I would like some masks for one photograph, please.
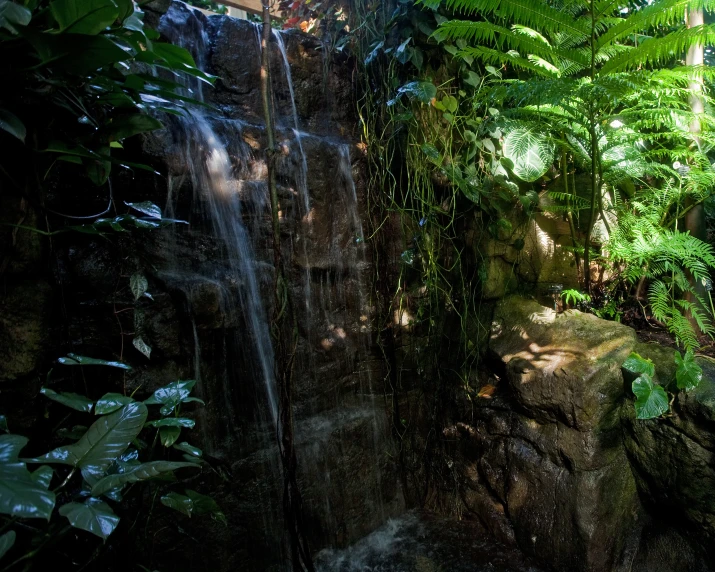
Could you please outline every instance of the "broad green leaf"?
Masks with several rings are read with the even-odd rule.
[[[655,375],[655,367],[652,360],[644,358],[635,352],[632,352],[624,362],[621,367],[634,374],[640,374],[644,373],[652,377]]]
[[[28,438],[18,435],[9,434],[0,436],[0,463],[10,463],[18,461],[20,451],[28,443]]]
[[[162,405],[160,412],[166,416],[171,414],[180,403],[188,401],[190,393],[197,380],[179,380],[156,390],[144,403],[150,405]]]
[[[134,4],[133,0],[114,0],[119,10],[118,19],[120,22],[125,23],[125,28],[126,26],[125,19],[134,14],[135,12]]]
[[[77,440],[81,438],[86,432],[88,428],[82,425],[74,425],[71,429],[65,428],[60,428],[57,432],[57,434],[60,438]]]
[[[103,415],[111,413],[134,401],[131,397],[116,393],[107,393],[95,403],[95,415]]]
[[[677,366],[676,377],[677,387],[682,390],[689,391],[697,387],[702,379],[703,373],[701,366],[696,362],[692,351],[688,350],[683,358],[680,353],[676,350],[674,357],[675,362]]]
[[[172,491],[160,498],[162,504],[179,512],[187,516],[191,517],[194,509],[194,501],[189,497]]]
[[[185,491],[189,498],[193,501],[195,514],[199,515],[204,514],[209,514],[214,518],[226,524],[226,518],[219,506],[212,497],[201,494],[193,490],[187,490]]]
[[[134,297],[135,302],[146,293],[148,289],[148,282],[146,278],[143,274],[139,273],[134,273],[130,278],[130,287]]]
[[[419,81],[413,81],[401,86],[398,90],[398,95],[406,94],[411,99],[416,99],[428,105],[432,99],[437,95],[437,88],[431,82]]]
[[[651,419],[661,416],[669,410],[669,406],[667,394],[662,387],[654,383],[650,376],[646,373],[642,373],[632,384],[632,388],[633,392],[636,397],[635,405],[636,415],[637,419]]]
[[[441,163],[441,156],[438,150],[434,145],[427,143],[423,143],[421,147],[422,152],[425,154],[430,161],[438,165]]]
[[[156,427],[180,427],[193,428],[195,425],[195,421],[185,418],[168,417],[163,419],[152,421],[146,423],[147,426]]]
[[[14,34],[18,34],[17,26],[26,26],[30,23],[32,16],[30,10],[15,2],[8,0],[0,0],[0,28],[3,28]]]
[[[26,128],[22,121],[15,115],[6,109],[0,108],[0,128],[11,135],[15,137],[24,143],[26,135]]]
[[[127,484],[138,482],[157,477],[163,473],[172,472],[178,469],[190,467],[196,468],[196,465],[189,463],[162,461],[153,461],[134,466],[120,474],[108,475],[97,482],[92,488],[91,492],[93,496],[99,496],[108,491],[119,488]]]
[[[186,442],[182,442],[174,445],[174,448],[195,457],[202,457],[202,450],[198,448],[193,446]]]
[[[46,462],[64,464],[80,469],[85,480],[90,484],[96,483],[103,475],[109,467],[127,448],[143,428],[147,415],[147,408],[143,403],[133,402],[126,405],[119,410],[109,415],[101,417],[94,423],[77,443],[71,445],[58,448],[38,458],[30,460],[30,462]]]
[[[529,128],[519,127],[508,132],[503,141],[503,154],[512,161],[514,165],[513,172],[522,180],[526,182],[534,182],[547,172],[553,161],[553,148],[544,136]]]
[[[176,442],[179,437],[181,433],[181,427],[163,426],[165,427],[160,427],[159,434],[161,442],[164,447],[168,447],[172,446]]]
[[[39,392],[48,398],[78,411],[90,413],[95,402],[82,395],[70,392],[56,392],[48,388],[42,387]]]
[[[34,482],[48,490],[53,476],[55,471],[49,466],[43,465],[30,474],[31,476]]]
[[[103,365],[127,370],[131,370],[131,366],[121,362],[115,361],[109,361],[82,356],[72,353],[68,353],[66,357],[57,358],[58,363],[65,365]]]
[[[149,359],[151,355],[152,349],[143,339],[142,337],[138,336],[133,339],[132,343],[134,347],[146,357]]]
[[[29,33],[25,32],[25,36],[31,44],[44,64],[52,63],[54,67],[59,68],[69,73],[83,76],[106,66],[113,65],[131,58],[132,54],[124,50],[107,37],[103,35],[91,36],[84,34],[57,34]]]
[[[59,25],[61,32],[92,35],[98,34],[114,23],[120,13],[117,7],[111,0],[52,0],[50,4],[50,11]]]
[[[11,549],[15,542],[16,537],[16,533],[12,530],[0,536],[0,561],[7,552]]]
[[[65,516],[73,527],[87,531],[105,540],[109,537],[116,528],[120,519],[114,513],[109,505],[102,501],[96,498],[89,498],[82,504],[73,502],[60,507],[59,511],[60,515]]]
[[[137,113],[125,115],[113,120],[105,126],[104,132],[110,141],[118,141],[142,133],[146,133],[157,129],[161,129],[163,125],[160,121],[148,115]]]
[[[0,513],[23,518],[44,518],[49,520],[55,504],[55,494],[48,490],[43,479],[34,477],[27,469],[25,463],[19,462],[10,463],[2,462],[0,466]]]

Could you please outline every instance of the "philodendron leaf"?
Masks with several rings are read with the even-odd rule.
[[[186,442],[182,442],[173,446],[174,448],[181,451],[186,453],[194,457],[202,457],[202,450],[198,448],[193,446]]]
[[[140,337],[135,337],[132,342],[135,348],[148,358],[151,356],[152,348]]]
[[[194,509],[194,503],[192,499],[186,496],[172,491],[161,497],[161,503],[164,505],[190,517],[191,517]]]
[[[78,411],[90,413],[94,405],[93,401],[82,395],[70,392],[56,392],[48,388],[42,387],[39,392],[48,398]]]
[[[119,518],[106,503],[96,498],[89,498],[83,504],[71,502],[59,508],[59,513],[67,518],[72,526],[89,532],[105,540],[116,528],[119,522]]]
[[[160,427],[159,434],[161,442],[164,447],[169,447],[173,445],[177,440],[180,435],[181,431],[181,427],[163,426],[165,427]]]
[[[148,282],[145,276],[139,273],[134,273],[130,278],[130,287],[134,297],[135,302],[146,293],[148,289]]]
[[[218,505],[212,497],[201,494],[193,490],[186,490],[185,492],[194,504],[194,511],[196,515],[206,514],[210,514],[213,518],[226,524],[226,518]]]
[[[33,481],[40,485],[46,489],[50,489],[49,488],[52,478],[54,474],[54,470],[49,466],[43,465],[30,474]]]
[[[432,99],[437,95],[437,88],[431,82],[421,81],[413,81],[401,86],[398,90],[398,96],[405,94],[411,99],[416,99],[428,105]]]
[[[134,401],[133,398],[116,393],[107,393],[95,403],[95,415],[103,415],[111,413],[119,409],[123,406]]]
[[[29,461],[34,462],[45,462],[65,464],[80,469],[85,480],[90,484],[95,484],[103,475],[107,469],[127,448],[143,428],[148,413],[145,404],[138,402],[133,402],[126,405],[119,410],[109,415],[101,417],[93,424],[77,443],[58,448],[38,458]]]
[[[18,461],[20,451],[28,443],[28,438],[18,435],[13,435],[9,434],[0,436],[0,463],[10,463]]]
[[[188,397],[197,380],[179,380],[156,390],[144,403],[151,405],[157,404],[162,405],[160,410],[161,414],[166,416],[171,414],[178,405],[183,402],[197,401],[203,404],[203,402],[197,398]]]
[[[636,415],[637,419],[651,419],[661,416],[669,410],[669,404],[667,395],[663,388],[655,383],[647,373],[642,373],[632,384],[632,390],[636,397],[635,405]]]
[[[158,219],[162,219],[162,212],[160,208],[156,205],[150,202],[146,201],[145,202],[133,203],[125,202],[126,205],[152,218]]]
[[[702,379],[703,373],[702,369],[695,359],[692,351],[688,350],[683,358],[677,350],[674,355],[674,360],[677,366],[676,373],[676,377],[677,387],[682,390],[689,391],[697,387]]]
[[[58,358],[58,363],[65,365],[103,365],[127,370],[131,370],[131,366],[117,361],[110,361],[86,357],[71,353],[67,353],[67,357]]]
[[[650,359],[645,359],[636,352],[632,352],[624,362],[621,367],[634,374],[641,374],[645,373],[651,377],[655,376],[655,367],[653,363]]]
[[[9,549],[14,545],[16,537],[16,533],[12,530],[0,536],[0,559],[2,559]]]
[[[195,421],[185,418],[179,418],[171,417],[158,420],[151,421],[146,423],[147,426],[156,427],[180,427],[193,428],[195,425]]]
[[[138,482],[159,476],[163,473],[172,472],[178,469],[188,467],[196,467],[197,465],[189,463],[162,461],[153,461],[134,466],[122,473],[118,474],[108,475],[97,482],[92,488],[91,495],[98,496],[110,490],[119,488],[126,484]]]

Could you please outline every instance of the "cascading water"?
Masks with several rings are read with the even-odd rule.
[[[294,412],[298,473],[308,528],[305,532],[315,550],[327,545],[342,546],[371,531],[404,507],[396,480],[383,478],[391,444],[383,406],[374,393],[369,355],[372,312],[363,285],[367,263],[349,144],[302,131],[288,56],[288,35],[273,31],[275,73],[284,83],[288,97],[278,107],[280,152],[277,160],[283,249],[292,295],[296,301],[298,344],[296,350]],[[265,137],[260,113],[225,118],[215,109],[170,118],[173,159],[169,160],[170,197],[167,212],[190,221],[189,231],[178,231],[172,267],[162,269],[163,277],[188,298],[194,370],[200,376],[210,415],[204,424],[210,432],[223,438],[207,438],[209,453],[229,462],[235,475],[236,509],[248,526],[246,548],[253,565],[245,569],[288,570],[281,511],[282,480],[277,442],[278,410],[269,322],[274,280],[270,226],[270,212],[261,147]],[[176,2],[162,20],[160,32],[193,52],[197,63],[211,72],[216,42],[239,25],[224,17],[211,21]],[[257,25],[239,24],[256,51],[254,58],[241,55],[257,85],[260,54]],[[181,241],[202,244],[207,253],[200,263],[182,258]],[[220,319],[205,314],[206,299],[214,300]],[[211,89],[206,90],[207,103],[213,103]],[[194,98],[202,93],[190,85]]]

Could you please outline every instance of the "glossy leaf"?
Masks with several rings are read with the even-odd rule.
[[[118,361],[109,361],[82,356],[72,353],[68,353],[66,357],[57,358],[58,363],[65,365],[103,365],[127,370],[131,370],[131,366]]]
[[[185,492],[194,504],[194,511],[196,515],[209,514],[214,518],[226,524],[226,518],[219,506],[213,498],[209,496],[201,494],[196,491],[187,489]]]
[[[669,410],[669,406],[667,394],[662,387],[655,383],[647,373],[642,373],[632,384],[632,388],[633,392],[636,397],[635,407],[637,419],[650,419],[659,417]]]
[[[15,2],[8,0],[0,0],[0,28],[3,28],[14,34],[18,33],[17,26],[27,26],[30,22],[33,14],[25,7]]]
[[[642,357],[636,352],[632,352],[624,362],[621,367],[634,374],[640,374],[644,373],[652,377],[655,375],[655,367],[653,363],[650,359],[646,359]]]
[[[95,403],[95,415],[103,415],[111,413],[134,401],[133,398],[116,393],[107,393]]]
[[[11,549],[15,542],[16,538],[16,533],[12,530],[0,536],[0,561],[7,552]]]
[[[76,425],[71,428],[61,428],[57,431],[57,435],[61,438],[66,439],[78,440],[85,434],[88,428],[82,425]]]
[[[139,273],[134,273],[130,278],[130,287],[135,301],[141,297],[147,292],[148,288],[148,282],[145,276]]]
[[[6,109],[0,108],[0,129],[15,137],[24,143],[26,135],[26,127],[18,117]]]
[[[150,359],[152,348],[144,341],[142,337],[138,336],[133,339],[132,343],[135,348],[146,357]]]
[[[196,383],[196,380],[180,380],[169,384],[156,390],[144,403],[150,405],[162,405],[160,411],[162,415],[170,415],[179,404],[188,400],[192,389]]]
[[[148,201],[137,203],[124,202],[125,204],[133,209],[146,215],[152,218],[161,219],[162,217],[162,212],[160,208],[156,205]]]
[[[47,489],[45,485],[46,479],[36,478],[27,470],[25,463],[19,462],[7,463],[3,461],[0,465],[0,513],[23,518],[44,518],[49,520],[55,504],[55,494]]]
[[[693,352],[689,350],[686,352],[684,357],[677,351],[675,352],[674,359],[677,366],[676,373],[676,377],[677,387],[682,390],[689,391],[697,387],[702,379],[703,373],[701,366],[695,360]]]
[[[18,435],[9,434],[0,436],[0,463],[10,463],[15,462],[19,459],[19,454],[22,449],[28,442],[28,438]]]
[[[43,465],[31,473],[32,480],[46,489],[49,489],[52,479],[54,475],[54,470],[49,466]]]
[[[163,419],[152,421],[146,423],[147,426],[156,427],[183,427],[192,428],[195,426],[195,422],[191,419],[183,418],[168,417]]]
[[[160,439],[164,447],[168,447],[172,446],[176,442],[179,437],[181,433],[181,427],[164,426],[160,428],[159,433]]]
[[[403,94],[408,96],[411,99],[415,99],[423,103],[428,104],[437,95],[437,88],[431,82],[419,81],[413,81],[401,86],[398,90],[398,97]]]
[[[60,507],[59,511],[60,515],[65,516],[73,527],[87,531],[105,540],[109,537],[116,528],[120,519],[112,510],[110,506],[104,502],[96,498],[89,498],[82,504],[73,502]]]
[[[187,516],[191,517],[194,509],[194,501],[189,497],[172,491],[161,497],[161,502],[163,505],[173,509]]]
[[[96,483],[104,474],[109,467],[127,448],[143,428],[147,415],[147,410],[145,404],[138,402],[133,402],[126,405],[119,410],[109,415],[101,417],[94,423],[77,443],[71,445],[58,448],[38,458],[30,460],[33,462],[46,462],[64,464],[80,469],[85,480],[91,484]]]
[[[198,448],[193,446],[186,442],[182,442],[174,445],[174,448],[181,451],[186,453],[194,457],[202,457],[202,450]]]
[[[70,392],[56,392],[48,388],[42,387],[39,392],[48,398],[78,411],[90,413],[94,405],[93,401],[82,395]]]
[[[92,495],[98,496],[110,490],[120,488],[125,485],[157,477],[163,473],[172,472],[181,468],[196,467],[196,465],[189,463],[162,461],[154,461],[134,466],[122,473],[109,475],[98,481],[92,488]]]

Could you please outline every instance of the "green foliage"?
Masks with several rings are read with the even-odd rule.
[[[632,390],[636,398],[634,405],[637,419],[650,419],[659,417],[667,413],[671,407],[665,388],[652,380],[656,374],[654,364],[650,359],[646,359],[633,351],[622,365],[623,369],[638,377],[632,382]],[[678,389],[682,391],[690,391],[698,386],[702,378],[703,371],[690,350],[683,357],[677,350],[674,354],[674,361],[676,365],[676,384]]]
[[[179,381],[159,389],[145,402],[134,401],[131,397],[113,393],[106,394],[96,402],[82,396],[66,392],[42,391],[45,396],[86,415],[90,413],[93,405],[98,418],[87,428],[77,427],[61,434],[68,436],[79,431],[78,440],[31,459],[19,459],[19,453],[28,441],[25,437],[10,434],[0,436],[0,512],[16,518],[51,519],[55,513],[67,519],[72,527],[84,530],[105,540],[114,532],[120,522],[110,503],[121,503],[124,495],[137,483],[154,483],[152,487],[165,488],[158,480],[179,470],[201,469],[202,451],[185,442],[175,446],[174,455],[183,454],[184,460],[153,459],[153,446],[148,451],[139,435],[144,432],[160,433],[154,426],[162,424],[147,420],[149,413],[147,405],[161,405],[159,421],[176,421],[181,427],[193,427],[194,421],[178,417],[181,404],[201,401],[190,396],[194,381]],[[192,503],[191,514],[208,514],[225,522],[223,515],[213,500],[194,491],[187,492]],[[49,490],[55,473],[49,465],[42,465],[32,474],[27,468],[28,463],[45,463],[68,466],[68,473],[58,469],[57,476],[63,480],[56,488]],[[0,537],[0,556],[14,546],[15,532],[11,531]],[[73,355],[67,363],[75,365],[89,359]],[[82,474],[82,488],[73,478],[77,470]],[[91,360],[85,363],[94,364],[101,360]],[[64,488],[62,496],[54,494]],[[140,456],[148,456],[147,460],[140,460]],[[62,506],[55,506],[61,498]],[[164,458],[170,449],[164,449]]]
[[[561,292],[561,296],[566,304],[574,305],[580,303],[588,303],[591,299],[590,295],[581,292],[577,290],[571,289],[567,289]]]
[[[646,373],[642,373],[632,384],[632,390],[636,397],[635,405],[636,415],[636,419],[650,419],[658,417],[666,413],[669,409],[669,404],[667,395],[664,389],[653,381],[651,377]]]
[[[184,102],[192,102],[179,82],[155,74],[160,67],[178,76],[188,76],[210,84],[214,79],[198,69],[187,50],[158,41],[158,33],[143,25],[143,12],[131,0],[37,0],[22,6],[9,0],[0,0],[0,71],[8,88],[0,98],[0,139],[6,152],[0,177],[14,189],[32,189],[37,199],[48,180],[83,175],[95,185],[106,185],[114,165],[126,168],[150,168],[121,159],[122,140],[160,128],[163,124],[150,114],[155,110],[178,114]]]

